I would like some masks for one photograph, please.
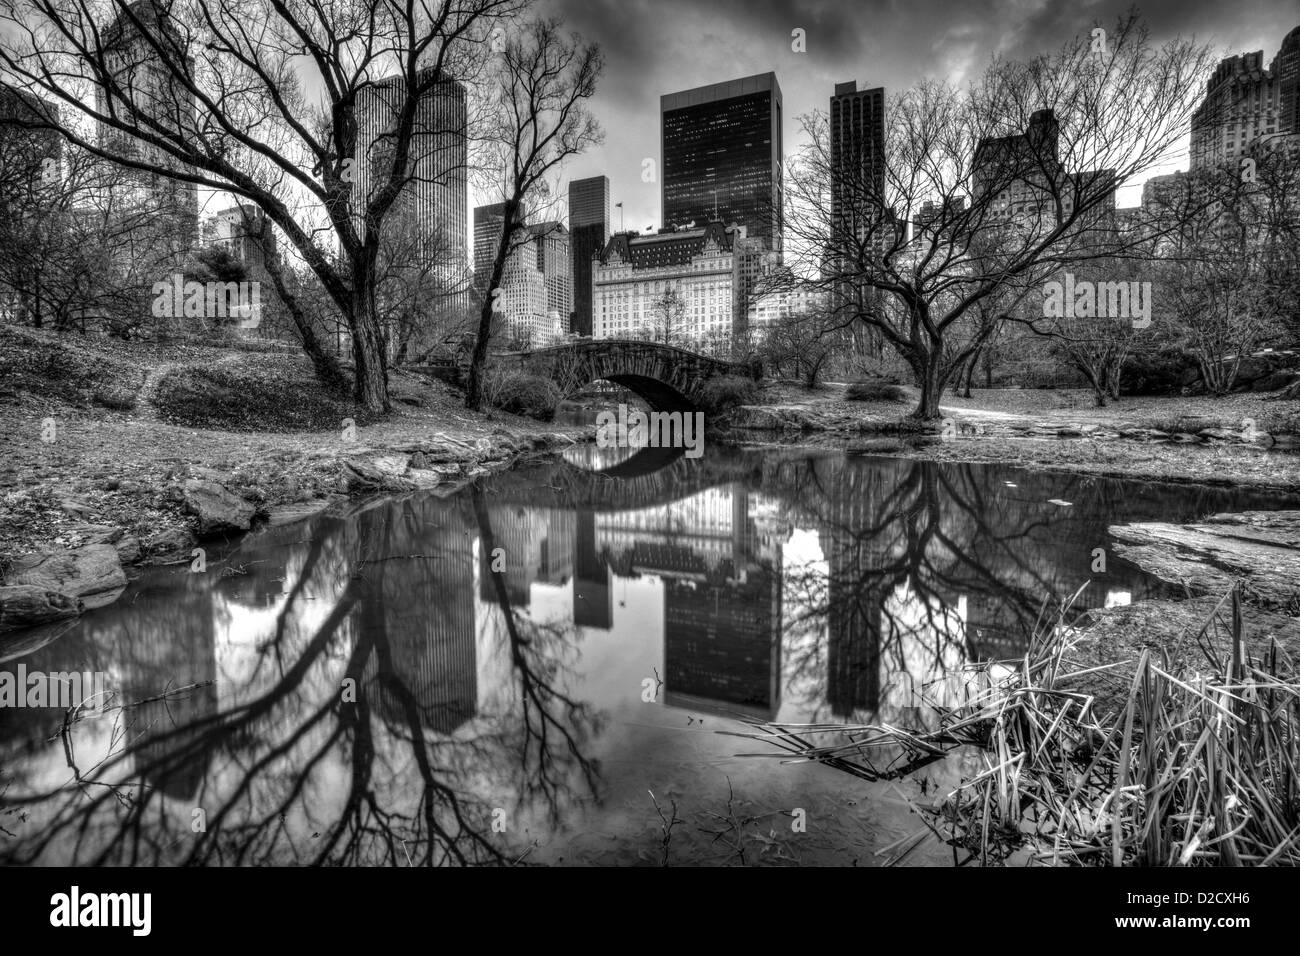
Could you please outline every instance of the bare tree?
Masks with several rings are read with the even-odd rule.
[[[685,302],[680,293],[675,287],[670,287],[661,295],[652,300],[649,321],[644,328],[644,335],[651,341],[659,344],[671,346],[681,346],[686,339]]]
[[[351,343],[355,400],[374,412],[389,410],[383,329],[374,307],[381,226],[409,184],[416,180],[445,182],[457,174],[454,143],[465,134],[467,118],[449,109],[430,122],[421,104],[431,97],[454,94],[444,84],[475,88],[493,32],[519,12],[526,0],[394,0],[380,4],[349,0],[327,5],[301,0],[98,0],[69,5],[55,0],[5,0],[0,7],[0,73],[54,100],[63,112],[48,123],[77,147],[144,175],[233,195],[262,209],[317,278],[346,322]],[[337,365],[290,303],[305,348],[323,379],[337,381]],[[365,136],[366,110],[379,102],[388,116],[381,136],[370,143]],[[426,143],[452,143],[430,158]],[[364,176],[368,189],[353,188]]]
[[[809,142],[790,165],[786,183],[787,255],[801,284],[823,291],[845,327],[865,326],[905,361],[921,391],[915,418],[937,419],[942,392],[992,335],[997,321],[966,321],[972,311],[1012,282],[1039,286],[1054,269],[1121,251],[1122,241],[1109,222],[1116,188],[1167,159],[1186,132],[1210,58],[1209,50],[1179,39],[1156,49],[1135,14],[1128,14],[1108,34],[1105,54],[1093,54],[1090,37],[1074,37],[1053,53],[1022,63],[995,59],[982,78],[963,91],[931,80],[901,94],[888,105],[882,150],[846,151],[832,139],[828,117],[818,112],[802,120]]]
[[[554,193],[547,178],[568,158],[603,140],[600,128],[586,107],[604,66],[600,50],[577,36],[563,37],[558,19],[538,19],[504,42],[497,65],[499,79],[491,89],[481,155],[474,163],[487,192],[502,196],[502,227],[484,286],[477,333],[469,371],[466,407],[477,410],[483,405],[482,380],[492,335],[495,301],[511,256],[533,237],[527,226],[528,220]]]

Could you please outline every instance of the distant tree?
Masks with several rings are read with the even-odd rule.
[[[681,347],[685,344],[687,336],[685,315],[686,309],[685,301],[678,290],[673,286],[651,301],[649,319],[644,328],[644,337],[658,344]]]

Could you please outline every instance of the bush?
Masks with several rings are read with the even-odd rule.
[[[286,431],[336,429],[344,418],[352,418],[361,425],[371,418],[349,402],[329,394],[314,377],[309,364],[299,357],[290,358],[268,356],[266,360],[215,364],[201,367],[181,366],[169,370],[158,383],[153,402],[161,419],[195,428],[209,428],[236,431]]]
[[[1135,395],[1175,394],[1185,385],[1191,384],[1187,379],[1188,372],[1196,369],[1195,363],[1179,350],[1171,348],[1163,348],[1158,350],[1130,355],[1125,361],[1121,369],[1121,393]]]
[[[721,376],[707,380],[701,389],[700,398],[701,410],[708,414],[720,414],[735,407],[757,403],[759,395],[758,388],[755,382],[750,379],[738,376]]]
[[[483,393],[486,400],[492,405],[504,411],[545,421],[551,421],[560,402],[564,397],[558,385],[548,378],[515,371],[499,372],[489,369],[484,378]]]
[[[899,402],[908,400],[908,396],[900,385],[881,380],[873,380],[850,383],[846,391],[846,399],[850,401],[880,401]]]

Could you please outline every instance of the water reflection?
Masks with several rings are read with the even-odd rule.
[[[960,668],[970,660],[1017,655],[1046,601],[1059,601],[1084,584],[1077,611],[1144,599],[1160,586],[1111,555],[1104,573],[1092,572],[1094,548],[1107,546],[1107,524],[1288,503],[1243,495],[974,466],[828,456],[722,453],[715,448],[706,459],[598,459],[542,465],[501,475],[449,500],[426,494],[354,504],[303,525],[263,529],[195,575],[186,566],[150,571],[117,604],[88,615],[73,631],[21,659],[30,671],[106,670],[119,706],[104,717],[70,722],[54,710],[7,709],[0,719],[0,764],[4,780],[0,862],[248,864],[293,863],[423,865],[546,862],[618,863],[660,859],[658,823],[646,789],[679,801],[687,817],[670,855],[673,862],[870,862],[870,849],[911,830],[904,807],[822,767],[735,758],[736,740],[716,734],[740,713],[786,721],[875,720],[916,727],[930,719],[916,704],[918,687],[942,681],[940,693],[961,694]],[[796,841],[780,818],[795,806],[817,809],[819,827]],[[723,807],[729,839],[716,838]]]

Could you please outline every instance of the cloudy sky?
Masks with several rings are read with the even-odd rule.
[[[907,88],[928,75],[959,81],[978,74],[993,53],[1023,58],[1053,50],[1072,35],[1088,33],[1098,19],[1107,28],[1131,5],[1131,0],[895,0],[541,0],[548,8],[563,16],[567,27],[600,44],[607,67],[592,108],[607,133],[604,145],[570,162],[566,174],[573,179],[605,172],[611,179],[612,203],[624,201],[627,229],[660,225],[659,186],[641,182],[642,159],[659,157],[659,95],[773,69],[784,94],[786,153],[796,146],[797,116],[826,106],[834,83],[854,79],[860,88],[883,85],[888,92]],[[1222,55],[1263,49],[1266,63],[1275,55],[1285,34],[1300,24],[1300,9],[1295,0],[1161,0],[1138,5],[1157,43],[1183,33],[1211,45]],[[798,27],[806,32],[806,54],[791,51],[791,33]],[[1137,204],[1141,189],[1121,191],[1120,205]]]

